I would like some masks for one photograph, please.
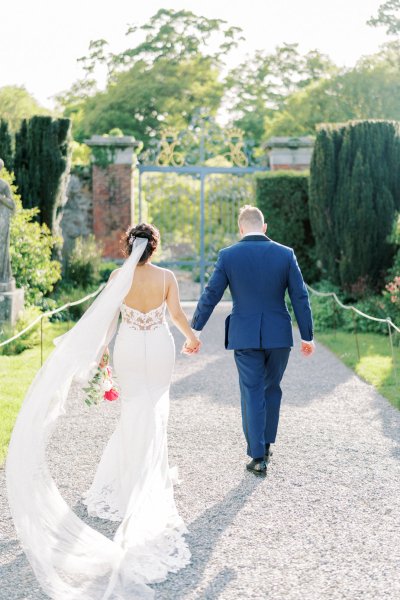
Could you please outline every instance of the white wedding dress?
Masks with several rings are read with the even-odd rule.
[[[135,268],[145,246],[143,240],[135,240],[131,255],[77,324],[59,340],[55,349],[36,376],[25,399],[12,434],[6,465],[8,499],[16,528],[27,556],[44,591],[55,600],[146,600],[155,596],[148,584],[165,580],[169,572],[176,572],[190,562],[190,553],[184,538],[186,528],[176,509],[167,451],[167,424],[169,408],[169,389],[175,357],[174,342],[165,318],[165,303],[148,313],[142,313],[124,304],[124,300],[130,288]],[[121,414],[120,419],[104,451],[91,487],[83,496],[89,514],[120,522],[112,541],[79,518],[63,499],[47,467],[45,448],[58,417],[68,409],[67,396],[72,380],[80,380],[83,386],[90,379],[100,359],[104,346],[110,342],[116,330],[119,314],[122,318],[116,337],[113,356],[115,372],[121,391]]]
[[[137,310],[123,303],[121,307],[122,320],[116,337],[113,355],[114,371],[121,390],[121,417],[103,453],[93,482],[89,490],[83,496],[90,515],[121,522],[128,509],[131,514],[131,527],[135,529],[135,538],[139,546],[147,543],[147,552],[151,550],[150,545],[155,542],[152,561],[170,562],[172,568],[180,566],[188,556],[188,549],[181,535],[186,530],[175,506],[172,481],[168,462],[167,441],[167,425],[169,410],[169,390],[175,359],[175,345],[165,317],[165,299],[162,305],[146,313]],[[155,567],[150,564],[150,571]]]

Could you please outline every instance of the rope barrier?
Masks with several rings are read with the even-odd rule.
[[[102,283],[97,290],[79,300],[73,302],[69,302],[59,308],[46,312],[39,316],[30,324],[17,334],[10,338],[0,343],[0,347],[1,347],[17,339],[23,335],[44,318],[51,316],[69,308],[69,307],[78,305],[99,294],[106,284]],[[346,310],[351,310],[363,317],[378,322],[387,323],[389,327],[393,327],[394,330],[400,333],[400,328],[395,325],[389,317],[383,318],[374,317],[363,312],[351,305],[344,305],[339,299],[335,292],[321,292],[316,290],[306,283],[307,289],[316,296],[325,297],[332,297],[340,307]]]
[[[45,317],[48,317],[68,309],[73,306],[76,306],[99,294],[101,290],[105,287],[105,282],[99,286],[99,288],[90,294],[79,300],[71,302],[69,302],[58,308],[44,313],[39,316],[31,323],[21,331],[12,337],[0,343],[0,347],[4,346],[19,338],[41,321],[42,322]]]
[[[363,312],[351,305],[345,305],[342,303],[334,292],[321,292],[314,289],[310,286],[306,284],[307,289],[314,294],[321,297],[333,297],[334,299],[340,307],[346,310],[351,310],[363,317],[377,322],[387,323],[391,327],[395,330],[400,333],[400,328],[395,325],[389,317],[383,318],[374,317]]]

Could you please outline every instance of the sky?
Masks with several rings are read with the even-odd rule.
[[[273,51],[276,46],[286,42],[298,42],[302,52],[317,49],[327,54],[339,65],[352,66],[360,56],[376,52],[381,44],[388,40],[383,28],[372,28],[366,25],[368,18],[376,13],[383,0],[200,0],[169,0],[165,3],[155,0],[144,0],[140,3],[132,0],[69,0],[65,3],[54,0],[12,0],[4,9],[4,0],[0,9],[0,87],[7,85],[23,85],[45,106],[51,108],[54,104],[52,97],[59,92],[68,88],[82,73],[76,59],[86,54],[90,40],[104,38],[109,42],[112,51],[121,51],[126,47],[127,41],[125,34],[128,24],[141,24],[161,8],[186,9],[210,18],[220,18],[242,28],[246,40],[229,58],[228,67],[240,63],[255,50]]]

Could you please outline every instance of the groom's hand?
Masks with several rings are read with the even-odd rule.
[[[302,341],[301,344],[301,352],[303,355],[304,356],[311,356],[315,350],[315,345],[313,341],[308,342],[304,341]]]
[[[199,352],[201,345],[201,341],[196,338],[191,340],[187,340],[184,344],[181,352],[184,354],[196,354]]]

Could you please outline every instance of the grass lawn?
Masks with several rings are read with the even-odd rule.
[[[355,338],[352,333],[337,331],[320,333],[316,335],[316,339],[335,353],[344,363],[355,371],[362,379],[371,384],[396,407],[400,409],[400,352],[399,341],[400,333],[393,338],[395,344],[395,364],[397,376],[397,386],[394,370],[389,338],[382,335],[371,333],[359,333],[358,338],[360,353],[360,359],[358,356]]]
[[[0,465],[3,463],[15,419],[26,392],[33,378],[40,366],[40,344],[17,355],[9,356],[0,355],[0,375],[2,383],[0,389]],[[43,354],[45,359],[54,347],[52,340],[67,331],[67,323],[64,322],[48,323],[45,328]]]

